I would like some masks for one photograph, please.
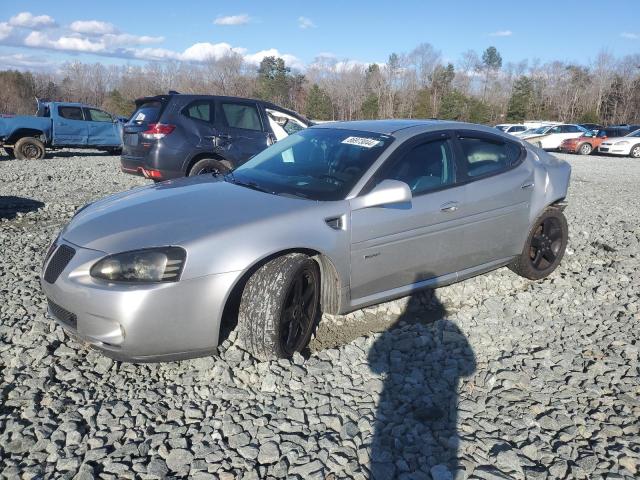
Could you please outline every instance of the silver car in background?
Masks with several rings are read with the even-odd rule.
[[[322,123],[277,142],[231,173],[173,180],[116,194],[82,208],[59,234],[46,255],[41,283],[49,303],[49,314],[70,333],[114,358],[131,361],[160,361],[200,356],[216,352],[223,318],[237,318],[239,334],[250,351],[259,359],[287,357],[304,348],[322,311],[336,315],[409,294],[419,289],[443,286],[504,266],[529,279],[543,279],[555,269],[563,256],[568,236],[567,223],[562,212],[570,178],[570,165],[535,147],[489,127],[453,122],[404,120]]]

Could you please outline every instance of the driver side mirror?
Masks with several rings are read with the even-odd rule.
[[[408,185],[401,181],[388,179],[381,182],[368,193],[359,197],[357,197],[351,200],[351,206],[352,210],[358,210],[373,207],[412,202],[412,194]]]

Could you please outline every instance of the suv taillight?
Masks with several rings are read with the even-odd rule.
[[[142,136],[146,139],[160,139],[173,132],[176,127],[174,126],[176,125],[157,123],[150,123],[146,131],[142,132]]]

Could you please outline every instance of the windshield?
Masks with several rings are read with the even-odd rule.
[[[534,130],[532,133],[537,134],[543,134],[547,132],[551,127],[549,126],[542,126],[544,127],[540,127]]]
[[[229,181],[273,193],[297,196],[314,200],[331,201],[344,199],[358,181],[393,140],[391,136],[352,130],[315,128],[301,131],[282,140],[258,154],[226,177]]]
[[[496,125],[495,128],[504,132],[505,131],[507,130],[508,126],[509,125]]]
[[[632,132],[625,136],[632,137],[640,137],[640,129],[637,130]]]

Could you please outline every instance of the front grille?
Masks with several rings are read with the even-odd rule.
[[[76,315],[68,311],[62,307],[53,302],[48,298],[48,307],[51,314],[57,319],[63,323],[67,324],[75,329],[77,328],[77,319]]]
[[[59,276],[66,267],[76,253],[76,250],[66,245],[60,245],[53,255],[45,271],[44,280],[52,284],[57,280]]]

